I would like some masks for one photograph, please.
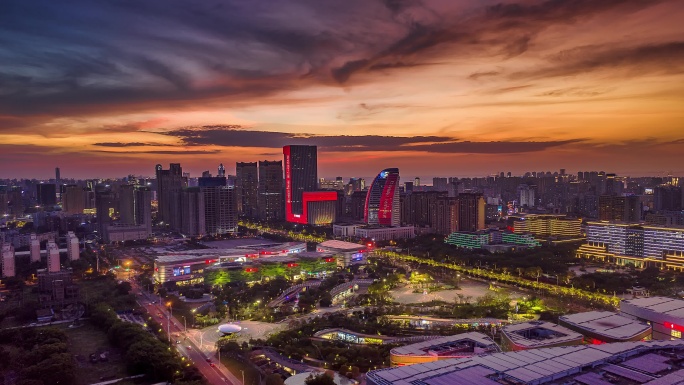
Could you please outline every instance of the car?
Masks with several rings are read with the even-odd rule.
[[[210,363],[210,367],[215,367],[216,365],[214,363]]]
[[[180,340],[176,340],[176,344],[180,344],[182,342]]]
[[[189,350],[192,350],[192,347],[188,345],[188,346],[185,347]]]
[[[207,361],[205,362],[211,363],[211,359],[209,358],[204,359]]]

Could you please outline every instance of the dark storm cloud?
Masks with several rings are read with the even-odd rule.
[[[387,69],[405,70],[439,61],[434,59],[451,55],[498,55],[502,59],[523,54],[534,44],[537,34],[553,23],[569,23],[600,12],[619,9],[628,12],[652,5],[657,1],[631,0],[552,0],[484,6],[477,2],[456,11],[449,8],[450,1],[424,1],[396,0],[328,2],[305,0],[300,2],[232,1],[213,0],[190,2],[184,0],[99,2],[87,0],[73,0],[68,2],[7,0],[0,5],[0,114],[15,116],[41,114],[57,116],[100,113],[104,111],[126,110],[175,109],[203,101],[223,104],[242,103],[313,84],[349,84],[354,74]]]
[[[330,136],[259,131],[238,129],[233,126],[227,129],[215,125],[208,128],[186,128],[170,131],[163,134],[179,138],[187,146],[205,146],[210,145],[236,147],[279,148],[287,144],[317,145],[324,151],[334,152],[341,151],[409,151],[436,153],[480,153],[484,154],[532,152],[541,151],[552,147],[581,142],[581,139],[558,141],[509,141],[481,142],[461,141],[450,137],[438,136],[421,136],[407,137],[374,135],[354,136],[341,135],[337,136]]]

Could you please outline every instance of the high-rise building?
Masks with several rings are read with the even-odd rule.
[[[203,172],[203,176],[197,179],[197,187],[219,187],[227,185],[227,177],[223,176],[212,177],[207,171],[205,175]]]
[[[55,175],[56,183],[59,184],[61,180],[60,168],[58,167],[56,167],[55,170]]]
[[[249,218],[256,218],[258,211],[257,207],[258,203],[258,171],[256,162],[236,162],[236,183],[235,190],[237,197],[237,210],[240,215],[244,215]]]
[[[286,219],[288,222],[307,223],[307,218],[304,214],[304,209],[303,192],[312,192],[317,190],[317,147],[306,145],[291,145],[283,147],[285,175],[285,205]]]
[[[629,196],[603,195],[598,198],[599,214],[599,220],[616,221],[628,223],[639,222],[642,214],[641,203],[638,196]]]
[[[47,206],[56,204],[56,199],[57,195],[56,190],[56,184],[49,184],[41,183],[36,185],[36,191],[37,189],[36,195],[38,204]]]
[[[432,213],[432,226],[435,233],[448,235],[454,232],[458,231],[458,220],[459,216],[458,211],[459,207],[458,198],[440,197],[433,202],[431,207]]]
[[[54,241],[48,241],[46,250],[47,252],[47,267],[49,272],[60,272],[60,260],[59,249],[57,245]]]
[[[40,241],[38,238],[37,234],[33,233],[30,236],[30,262],[40,262],[41,259],[40,254]]]
[[[459,231],[476,231],[485,229],[485,202],[484,198],[481,194],[471,193],[463,193],[458,195],[459,206],[458,213]]]
[[[112,221],[112,218],[117,216],[117,212],[119,204],[117,195],[112,190],[106,189],[98,189],[96,192],[96,217],[99,236],[101,239],[106,241],[108,239],[107,230]]]
[[[364,191],[365,189],[365,180],[362,178],[350,178],[349,182],[348,183],[345,188],[345,193],[347,196],[351,196],[353,192],[360,191]]]
[[[0,249],[2,258],[2,278],[15,277],[15,253],[14,246],[10,244],[3,244]]]
[[[225,177],[225,168],[223,164],[221,163],[218,168],[218,172],[217,176],[220,177]]]
[[[7,191],[0,186],[0,215],[9,215],[9,199]]]
[[[518,185],[518,189],[519,205],[522,207],[536,207],[535,200],[535,190],[530,186],[526,184]]]
[[[62,198],[63,211],[67,214],[73,215],[74,214],[83,214],[83,210],[87,208],[87,191],[83,187],[76,185],[65,185],[65,191]]]
[[[401,206],[401,223],[404,224],[416,226],[432,226],[433,220],[431,207],[437,199],[447,196],[447,192],[427,191],[415,191],[410,194],[406,194],[406,195]]]
[[[364,220],[367,224],[387,226],[399,226],[401,222],[400,216],[399,187],[399,183],[400,177],[398,168],[389,168],[383,170],[375,177],[367,194],[364,213]]]
[[[420,179],[419,177],[415,177],[414,182],[414,187],[420,187],[421,183],[420,185]]]
[[[163,170],[160,164],[156,165],[157,190],[158,210],[158,220],[167,224],[172,228],[175,229],[180,227],[180,191],[188,185],[188,178],[183,175],[182,169],[180,163],[171,163],[169,170]]]
[[[283,172],[282,161],[258,161],[258,207],[259,219],[269,221],[279,221],[285,219],[284,212],[283,187]]]
[[[448,191],[448,179],[446,178],[434,177],[433,180],[433,191]]]
[[[320,178],[319,181],[319,189],[326,190],[344,190],[344,184],[343,180],[339,177],[337,179],[333,180],[327,180],[324,178]]]
[[[7,198],[7,208],[8,214],[16,216],[20,216],[24,214],[25,208],[23,197],[23,192],[21,186],[13,186],[6,190]]]
[[[235,188],[228,186],[221,186],[219,187],[204,187],[200,188],[204,196],[204,214],[207,234],[216,236],[217,235],[236,232],[238,223],[237,202]]]
[[[682,211],[682,189],[681,187],[665,184],[666,185],[661,185],[654,188],[653,202],[655,211]]]
[[[367,191],[354,191],[351,196],[350,201],[350,207],[349,214],[352,219],[360,221],[364,220],[365,212],[365,204],[367,196]]]
[[[623,193],[624,186],[621,179],[615,174],[610,173],[605,175],[602,181],[601,190],[603,195],[619,195]]]
[[[203,236],[207,234],[206,227],[204,193],[199,187],[187,187],[181,193],[181,221],[182,225],[180,230],[182,234],[191,237]]]
[[[119,204],[120,222],[124,224],[133,225],[138,225],[146,223],[146,215],[151,213],[151,190],[132,185],[123,185],[120,190],[119,197]],[[148,210],[145,203],[147,203],[150,207]],[[148,202],[145,202],[146,198],[150,198]],[[145,189],[142,191],[139,189]]]
[[[73,232],[69,231],[66,238],[68,260],[73,261],[78,260],[80,257],[79,240]]]

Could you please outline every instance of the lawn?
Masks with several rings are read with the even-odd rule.
[[[259,385],[260,381],[260,375],[258,371],[254,368],[248,364],[235,359],[225,355],[220,358],[222,363],[238,380],[242,380],[242,371],[244,371],[245,381],[244,385]]]
[[[94,326],[86,322],[82,326],[70,329],[65,328],[67,334],[69,338],[69,352],[74,355],[77,369],[77,384],[84,385],[100,382],[102,378],[119,378],[127,376],[124,358],[118,350],[110,345],[106,333],[98,329]],[[90,354],[94,353],[98,353],[109,352],[109,358],[107,362],[90,363],[89,358]]]

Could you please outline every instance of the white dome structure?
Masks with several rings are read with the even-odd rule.
[[[238,333],[242,330],[242,327],[238,325],[232,324],[223,324],[218,326],[218,332],[222,335],[230,335]]]

